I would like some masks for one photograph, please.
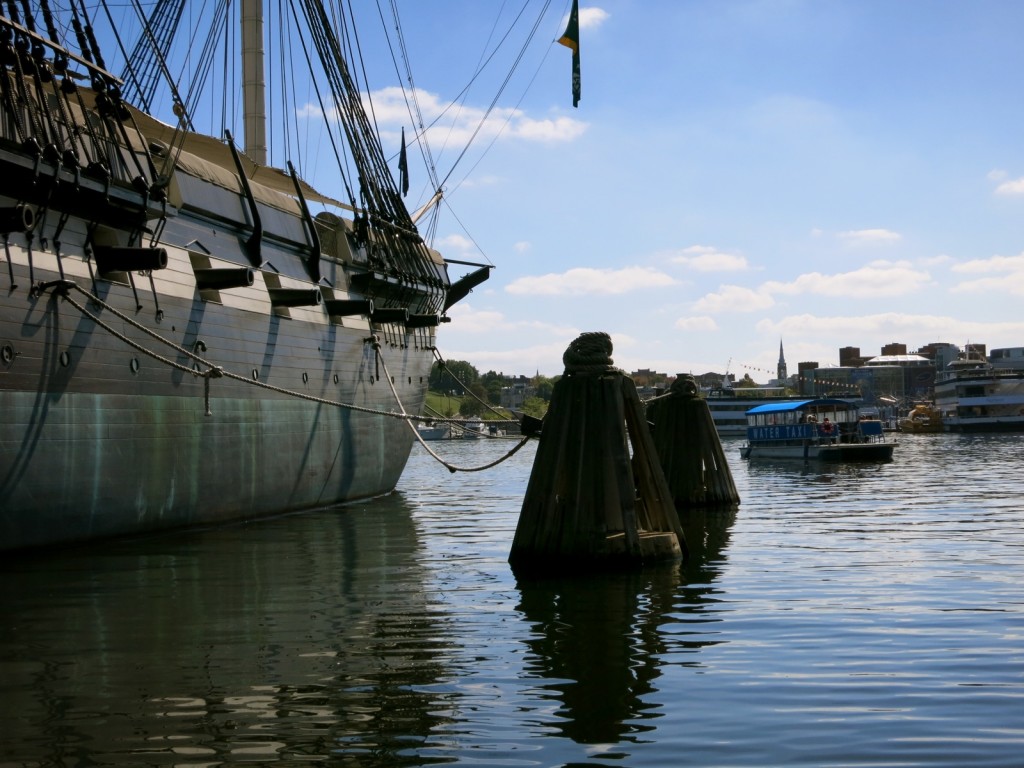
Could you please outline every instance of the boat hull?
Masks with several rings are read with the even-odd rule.
[[[434,358],[435,333],[444,312],[490,274],[486,264],[452,283],[445,260],[423,240],[405,206],[379,139],[337,51],[322,59],[311,75],[327,74],[344,144],[335,145],[336,172],[317,173],[346,198],[341,201],[314,189],[293,170],[267,167],[259,130],[245,132],[248,152],[240,152],[228,130],[222,139],[194,133],[188,106],[174,98],[171,125],[158,120],[157,98],[142,98],[146,76],[131,78],[132,101],[153,104],[152,115],[131,105],[102,66],[92,43],[58,79],[68,60],[64,44],[32,31],[32,66],[7,66],[0,77],[0,371],[0,549],[17,549],[253,518],[372,497],[394,490],[416,435],[407,414],[420,414]],[[0,12],[0,28],[19,50],[34,22],[26,5],[25,24]],[[245,72],[247,122],[263,89]],[[126,72],[147,63],[148,35],[127,63]],[[325,16],[306,14],[311,37],[324,34]],[[46,18],[48,33],[70,22]]]
[[[742,458],[753,459],[760,458],[831,462],[884,462],[891,461],[894,453],[895,443],[879,442],[880,443],[824,445],[796,445],[780,446],[766,445],[742,446],[741,451]]]
[[[447,440],[451,438],[451,427],[448,425],[434,426],[428,427],[422,426],[418,428],[419,435],[423,440],[428,441]]]
[[[28,295],[29,274],[18,264],[14,284],[0,303],[0,409],[5,421],[0,440],[0,549],[19,549],[262,517],[380,495],[393,490],[407,461],[414,435],[405,421],[385,414],[420,411],[433,358],[429,344],[396,328],[375,335],[367,325],[350,327],[252,311],[166,294],[158,296],[162,320],[154,321],[155,296],[142,296],[143,309],[123,321],[109,309],[135,307],[136,299],[128,285],[101,284],[108,309],[97,306],[73,291],[67,295],[110,327],[104,328],[65,299],[49,293],[37,298]],[[205,378],[193,374],[190,359],[145,333],[139,325],[183,348],[200,350],[202,357],[236,377]],[[57,279],[59,275],[36,266],[32,276],[37,282]],[[391,374],[401,407],[383,375]]]
[[[969,420],[949,419],[944,424],[944,429],[949,432],[960,433],[1001,433],[1024,432],[1024,417],[999,417],[988,419],[973,419]]]

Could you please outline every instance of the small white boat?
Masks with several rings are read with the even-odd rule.
[[[434,424],[426,423],[417,426],[417,431],[422,439],[428,441],[449,439],[451,436],[451,428],[449,424]]]
[[[885,439],[882,423],[879,419],[862,418],[856,406],[844,400],[825,398],[757,406],[747,412],[747,443],[740,448],[742,459],[760,458],[814,460],[839,462],[858,461],[890,461],[897,443]]]
[[[472,423],[467,423],[463,426],[462,435],[461,435],[463,439],[477,439],[486,435],[487,433],[482,422],[476,422]]]

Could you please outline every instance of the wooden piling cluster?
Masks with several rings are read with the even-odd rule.
[[[681,514],[692,508],[735,507],[740,501],[707,401],[698,396],[698,387],[694,378],[687,374],[679,374],[673,383],[668,394],[647,403],[647,420],[650,424],[654,447],[659,457],[676,508]]]
[[[603,333],[585,333],[572,342],[563,356],[565,374],[556,382],[540,438],[509,559],[515,570],[562,570],[632,566],[685,557],[685,537],[646,422],[633,380],[612,366],[610,337]]]

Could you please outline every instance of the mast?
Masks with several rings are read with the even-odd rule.
[[[262,0],[241,0],[243,89],[244,127],[244,141],[245,151],[253,161],[264,166],[267,160],[266,133],[263,27],[263,15]]]

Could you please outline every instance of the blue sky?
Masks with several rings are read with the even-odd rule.
[[[454,308],[438,339],[442,355],[506,373],[560,375],[565,346],[584,330],[611,333],[617,367],[677,373],[726,370],[768,380],[783,340],[790,371],[802,360],[837,365],[839,347],[851,345],[870,355],[888,342],[1024,345],[1024,323],[1018,309],[1024,286],[1024,51],[1024,3],[842,0],[607,0],[581,6],[582,97],[578,110],[570,102],[570,50],[551,42],[561,33],[568,2],[552,9],[516,81],[498,101],[498,110],[515,110],[487,148],[453,176],[435,243],[449,258],[484,259],[473,243],[496,265],[491,280]],[[498,3],[438,2],[401,5],[407,38],[426,32],[432,48],[409,43],[416,85],[437,106],[458,98],[497,14]],[[493,94],[471,91],[461,114],[486,108]],[[426,199],[414,169],[411,198]]]
[[[563,31],[571,0],[397,0],[412,81],[401,66],[394,25],[367,2],[370,23],[360,31],[375,119],[395,167],[402,128],[411,142],[420,122],[398,85],[413,93],[445,197],[430,236],[448,258],[495,264],[491,279],[454,308],[438,336],[441,355],[507,374],[562,374],[565,347],[585,330],[612,334],[615,364],[628,371],[646,367],[667,373],[726,371],[765,381],[774,373],[781,339],[791,372],[801,360],[837,365],[839,348],[850,345],[874,355],[885,343],[986,343],[990,347],[1024,345],[1024,324],[1019,311],[1024,281],[1024,3],[1011,0],[608,0],[581,3],[582,100],[571,107],[571,51],[553,42]],[[300,124],[293,129],[305,156],[292,158],[301,174],[329,194],[341,194],[325,160],[326,143]],[[413,142],[408,206],[415,210],[434,193]],[[532,24],[538,27],[512,76],[504,81]],[[288,85],[303,101],[313,101],[302,81]]]

